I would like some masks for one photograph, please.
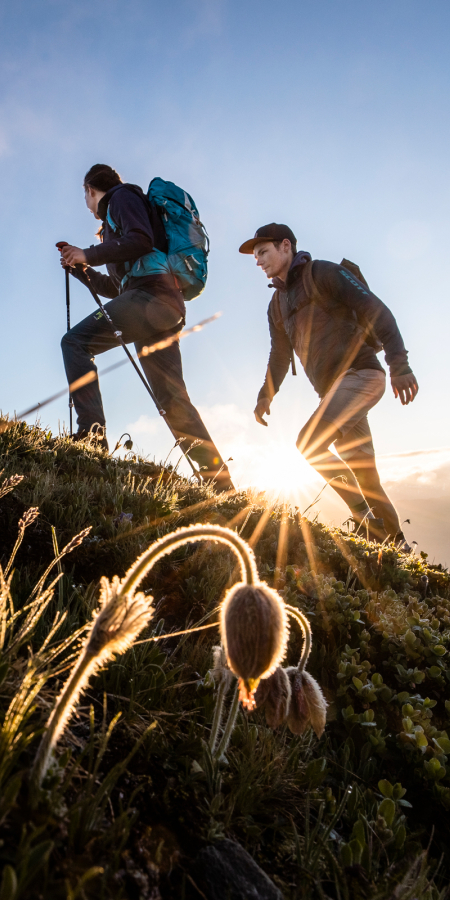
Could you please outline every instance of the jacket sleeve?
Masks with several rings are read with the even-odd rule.
[[[274,321],[271,302],[269,306],[268,313],[269,328],[271,341],[271,347],[265,379],[264,383],[259,392],[257,400],[267,398],[271,401],[279,389],[288,371],[291,360],[291,343],[282,325],[276,325]]]
[[[86,271],[94,291],[101,296],[109,299],[113,299],[119,295],[119,290],[114,281],[110,276],[97,272],[92,267],[87,267]],[[81,274],[78,269],[74,268],[71,271],[71,275],[83,283],[83,279]]]
[[[112,219],[121,232],[116,236],[109,238],[107,242],[84,250],[88,264],[94,266],[98,266],[108,263],[133,262],[142,256],[151,252],[154,245],[154,237],[147,208],[143,199],[131,191],[124,188],[114,193],[111,198],[109,206]]]
[[[395,318],[387,306],[350,272],[342,266],[321,261],[313,265],[313,275],[318,288],[324,295],[338,300],[354,312],[360,325],[369,324],[383,344],[386,362],[390,369],[391,376],[407,374],[412,371],[408,363],[408,355]]]

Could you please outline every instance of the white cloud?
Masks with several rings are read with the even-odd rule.
[[[385,455],[378,458],[378,466],[383,482],[396,485],[405,489],[408,487],[410,492],[432,495],[438,495],[442,496],[446,493],[450,494],[450,448],[444,447],[424,450],[410,451],[398,454]]]
[[[137,421],[129,425],[130,433],[132,433],[138,437],[144,438],[151,437],[161,432],[161,419],[142,414]]]

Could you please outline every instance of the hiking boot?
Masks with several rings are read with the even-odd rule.
[[[367,517],[359,521],[353,515],[353,520],[355,524],[355,533],[358,532],[358,535],[365,538],[371,542],[381,543],[386,540],[388,536],[384,524],[384,520],[381,518]]]
[[[71,435],[70,439],[75,442],[82,442],[95,444],[94,445],[98,448],[109,452],[109,447],[106,435],[105,427],[93,425],[89,431],[85,429],[79,429],[79,431]]]
[[[370,519],[367,519],[361,528],[364,529],[367,521],[369,537],[369,541],[378,543],[382,543],[388,536],[384,524],[384,520],[381,518],[374,518]]]

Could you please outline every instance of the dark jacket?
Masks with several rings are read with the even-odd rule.
[[[338,376],[350,368],[383,370],[374,350],[364,339],[364,323],[370,323],[384,346],[385,358],[392,376],[410,373],[406,350],[394,316],[382,301],[344,267],[328,261],[317,260],[313,262],[312,274],[321,299],[320,303],[310,301],[306,294],[302,277],[303,264],[295,265],[295,259],[286,279],[285,290],[277,289],[273,295],[268,310],[271,348],[265,381],[257,400],[267,397],[271,400],[278,390],[288,370],[293,349],[300,360],[310,381],[321,398],[325,395]]]
[[[95,291],[102,296],[112,299],[125,291],[137,288],[143,289],[174,306],[184,317],[185,309],[183,296],[176,286],[173,277],[169,275],[150,275],[139,278],[129,278],[122,288],[121,282],[126,273],[125,263],[133,264],[136,260],[152,251],[154,247],[167,253],[167,243],[163,225],[155,210],[151,208],[141,188],[136,185],[122,184],[111,188],[99,202],[98,213],[102,221],[102,242],[84,250],[88,264],[87,274]],[[106,264],[108,275],[96,272],[91,266],[100,266]],[[113,221],[118,228],[117,234],[112,228],[107,220],[108,206]],[[77,277],[77,271],[72,269],[72,274]]]

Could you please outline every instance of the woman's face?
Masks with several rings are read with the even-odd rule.
[[[98,203],[103,193],[96,190],[88,185],[84,186],[85,199],[86,205],[90,212],[94,215],[96,219],[99,219],[98,212]]]

